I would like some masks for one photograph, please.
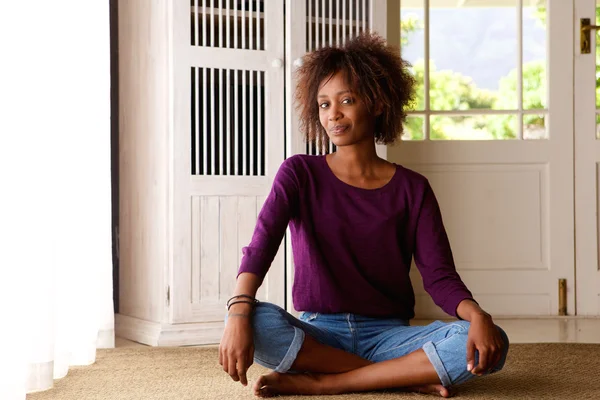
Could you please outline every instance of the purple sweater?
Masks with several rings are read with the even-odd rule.
[[[473,298],[456,271],[451,250],[436,198],[426,178],[415,172],[398,165],[395,174],[389,183],[378,189],[362,189],[347,184],[337,178],[330,169],[324,156],[295,155],[284,161],[276,176],[270,193],[259,215],[256,227],[250,244],[243,248],[243,256],[239,272],[250,272],[264,278],[277,252],[289,222],[295,269],[293,291],[293,302],[295,310],[328,313],[348,312],[371,317],[396,317],[409,320],[414,317],[414,294],[409,275],[412,256],[422,276],[425,288],[436,304],[451,316],[456,316],[456,309],[461,300]]]

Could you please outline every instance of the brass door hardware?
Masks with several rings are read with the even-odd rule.
[[[567,314],[567,286],[566,279],[559,279],[558,292],[558,299],[559,303],[558,310],[558,314],[561,316],[566,316]]]
[[[580,48],[582,54],[587,54],[591,53],[591,36],[590,31],[600,29],[600,26],[595,25],[591,25],[591,20],[588,18],[581,18],[580,23]]]

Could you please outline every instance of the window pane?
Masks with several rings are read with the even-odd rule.
[[[431,116],[431,129],[430,136],[432,140],[496,140],[515,139],[517,130],[517,115],[488,115],[454,116],[445,116],[437,115]]]
[[[420,111],[425,109],[424,96],[424,5],[423,0],[412,0],[407,8],[406,2],[401,2],[400,17],[400,49],[402,58],[411,64],[411,70],[417,81],[415,97],[415,103],[409,108],[412,110],[418,110]]]
[[[546,65],[547,61],[546,46],[546,30],[547,12],[546,2],[541,2],[536,6],[531,6],[523,7],[523,64],[522,68],[523,80],[523,109],[527,110],[547,108],[547,82]]]
[[[430,93],[432,110],[459,110],[501,108],[517,109],[517,96],[509,92],[502,102],[502,107],[494,106],[495,100],[501,84],[516,87],[516,70],[518,58],[517,17],[516,0],[507,0],[501,3],[505,6],[484,7],[432,8],[430,12],[430,72],[431,88]]]
[[[548,134],[545,122],[546,118],[546,114],[527,114],[523,116],[523,139],[548,139]]]
[[[600,114],[597,114],[596,117],[596,138],[599,139],[600,139]]]
[[[402,136],[402,140],[423,140],[424,134],[424,116],[408,116],[404,124],[404,132]]]

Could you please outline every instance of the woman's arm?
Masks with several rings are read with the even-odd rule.
[[[300,167],[296,166],[297,160],[293,156],[284,161],[275,176],[271,190],[258,216],[252,239],[248,245],[242,248],[243,255],[238,273],[253,273],[261,279],[261,283],[269,269],[278,251],[290,219],[297,215],[300,184],[298,173],[302,172]]]
[[[256,294],[278,250],[291,217],[296,214],[300,185],[292,159],[286,159],[276,175],[270,192],[259,214],[252,239],[248,246],[242,249],[243,255],[237,278],[237,282],[229,304],[228,317],[219,348],[219,361],[225,372],[229,374],[234,381],[240,381],[243,385],[247,385],[247,371],[253,362],[254,347],[252,325],[251,326],[252,309],[255,305],[252,300]],[[249,297],[235,297],[241,295]]]
[[[424,288],[438,306],[451,316],[457,316],[457,308],[464,299],[472,299],[472,294],[463,282],[456,269],[449,241],[443,222],[440,208],[432,188],[427,181],[421,190],[420,201],[417,201],[417,212],[414,242],[414,253],[415,263],[420,272],[423,279]]]
[[[427,182],[425,189],[417,223],[415,242],[415,260],[423,278],[424,286],[435,302],[439,306],[447,313],[470,322],[467,344],[467,369],[476,375],[481,375],[487,372],[497,364],[501,357],[504,344],[499,331],[493,322],[492,317],[487,313],[473,300],[472,295],[463,282],[456,270],[448,238],[443,223],[440,209],[432,189]],[[478,363],[475,363],[475,353],[479,353]]]
[[[227,321],[223,335],[219,348],[219,362],[225,372],[229,374],[234,381],[240,381],[245,387],[248,383],[246,374],[248,369],[252,364],[254,351],[252,326],[251,323],[251,316],[254,305],[250,303],[238,303],[233,305],[229,308]],[[261,282],[261,278],[252,273],[243,273],[238,276],[236,287],[234,291],[234,296],[243,295],[249,296],[254,298]],[[233,301],[237,300],[250,301],[246,297],[232,300]]]
[[[235,289],[233,293],[232,297],[243,295],[249,296],[255,298],[261,283],[261,279],[256,275],[252,273],[242,273],[238,276]],[[232,305],[229,310],[228,318],[249,318],[253,305],[245,303],[238,303]],[[239,300],[249,300],[246,298],[239,298]]]

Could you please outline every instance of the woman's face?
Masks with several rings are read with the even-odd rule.
[[[325,79],[321,84],[317,99],[319,107],[319,116],[320,122],[326,131],[331,141],[337,146],[346,146],[356,144],[366,140],[373,141],[374,137],[375,116],[369,113],[365,104],[351,90],[342,73],[336,73],[329,80]]]

